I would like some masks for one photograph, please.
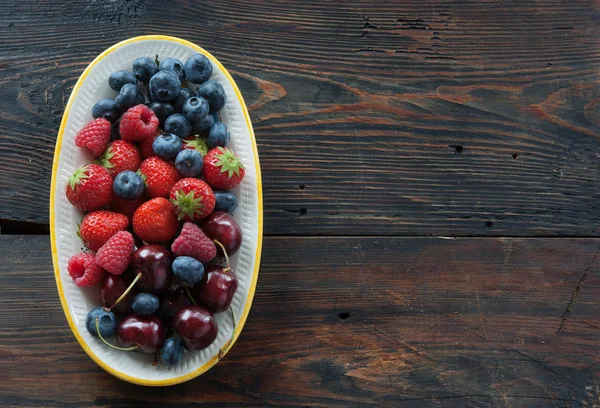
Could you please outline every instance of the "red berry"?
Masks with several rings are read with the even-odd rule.
[[[154,112],[148,107],[146,105],[140,104],[129,109],[122,115],[120,125],[120,134],[122,139],[129,142],[140,141],[152,137],[158,128],[159,120]]]
[[[93,120],[83,127],[77,134],[75,138],[75,144],[79,147],[84,147],[90,150],[94,157],[100,156],[108,144],[111,138],[111,124],[106,118],[98,118]]]
[[[99,250],[113,235],[120,231],[126,230],[129,224],[129,219],[125,216],[115,212],[104,210],[98,210],[86,214],[79,229],[79,235],[86,247],[95,252]]]
[[[207,216],[214,210],[215,204],[215,199],[213,191],[208,184],[201,180],[194,178],[185,178],[178,181],[171,190],[169,195],[173,208],[179,219],[186,221],[197,221]]]
[[[183,226],[180,235],[176,238],[171,247],[172,252],[176,256],[188,256],[202,262],[208,262],[215,258],[217,253],[216,246],[204,233],[198,226],[190,222],[186,222]]]
[[[221,147],[217,147],[209,151],[205,157],[202,172],[204,180],[214,189],[225,190],[231,189],[240,184],[245,174],[245,169],[239,158],[229,149]]]
[[[85,212],[102,208],[110,204],[113,198],[112,179],[110,175],[106,169],[95,164],[85,165],[79,168],[69,177],[66,189],[66,196],[71,203],[80,210]]]
[[[139,149],[144,159],[151,157],[155,155],[153,151],[152,145],[157,136],[161,134],[161,130],[157,130],[157,132],[151,137],[143,140],[139,142]]]
[[[134,144],[126,142],[122,140],[116,140],[110,144],[102,156],[97,159],[96,163],[106,168],[113,179],[121,172],[127,170],[136,172],[139,168],[142,161],[140,152]]]
[[[153,244],[167,243],[177,234],[179,227],[179,223],[170,203],[166,198],[160,197],[148,201],[140,206],[135,212],[132,221],[134,232],[139,238],[148,243]]]
[[[96,263],[110,273],[116,275],[120,275],[128,268],[131,254],[134,249],[134,240],[132,234],[126,231],[120,231],[111,237],[98,251],[96,255]]]
[[[143,195],[135,199],[131,200],[124,199],[119,197],[115,195],[114,199],[110,206],[113,210],[125,216],[131,220],[136,209],[144,203],[146,199]]]
[[[70,276],[78,287],[87,287],[95,285],[99,283],[105,275],[105,271],[100,266],[96,264],[94,254],[82,252],[73,256],[69,259],[67,268]]]
[[[168,162],[156,156],[153,156],[143,161],[140,167],[140,171],[144,178],[146,185],[146,191],[149,197],[168,197],[171,190],[175,183],[181,179],[181,175],[172,162]]]

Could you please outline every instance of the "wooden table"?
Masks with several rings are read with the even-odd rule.
[[[600,405],[600,47],[600,7],[596,1],[440,1],[161,1],[22,0],[1,2],[0,102],[0,407],[591,407]],[[66,323],[55,288],[49,249],[48,200],[52,154],[59,122],[70,91],[84,68],[98,53],[117,41],[149,32],[183,37],[208,49],[232,72],[250,108],[262,163],[265,211],[263,260],[254,305],[238,343],[222,362],[197,380],[165,389],[149,389],[116,380],[95,365],[79,347]]]

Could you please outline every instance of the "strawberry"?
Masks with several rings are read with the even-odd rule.
[[[197,221],[209,215],[214,210],[215,204],[215,196],[210,186],[204,181],[194,178],[185,178],[178,181],[172,188],[169,196],[175,212],[180,220],[189,221]]]
[[[121,137],[124,140],[130,142],[140,141],[152,137],[158,128],[159,124],[159,120],[153,110],[143,104],[139,104],[129,109],[122,115],[119,129]]]
[[[185,139],[183,147],[186,149],[193,149],[199,152],[203,157],[207,155],[208,151],[207,143],[203,138],[195,136],[190,136]]]
[[[209,151],[205,157],[202,172],[204,180],[214,189],[225,190],[231,189],[240,184],[245,174],[245,168],[238,157],[229,149],[221,147],[217,147]]]
[[[122,140],[116,140],[110,144],[102,156],[97,159],[96,163],[106,168],[113,179],[121,172],[127,170],[136,172],[141,164],[142,160],[140,152],[134,144],[126,142]]]
[[[106,118],[98,118],[93,120],[83,127],[77,134],[75,138],[75,144],[79,147],[84,147],[90,150],[94,157],[100,156],[108,144],[111,138],[111,124]]]
[[[127,229],[129,222],[128,218],[121,214],[115,212],[104,210],[96,210],[85,215],[79,229],[79,235],[86,247],[95,252],[99,250],[115,233]]]
[[[67,269],[70,276],[78,287],[86,287],[93,286],[99,283],[105,275],[105,271],[100,266],[96,264],[94,254],[82,252],[71,257],[68,262]]]
[[[125,216],[131,220],[136,209],[146,201],[146,199],[144,195],[132,200],[123,199],[115,195],[114,199],[110,206],[116,212]]]
[[[179,223],[170,203],[166,198],[158,197],[148,201],[140,206],[135,212],[132,221],[134,232],[139,238],[148,243],[166,243],[172,239],[177,233],[179,228]]]
[[[149,197],[168,197],[173,185],[182,177],[172,162],[168,162],[156,156],[153,156],[143,161],[140,167],[140,171],[145,182],[146,186],[146,191]]]
[[[198,226],[190,222],[185,222],[179,236],[176,238],[171,247],[172,252],[176,256],[188,256],[202,262],[208,262],[215,258],[217,254],[217,250],[215,245],[210,238],[209,239]]]
[[[149,138],[143,140],[139,142],[139,149],[144,159],[151,157],[155,155],[153,151],[152,145],[157,136],[159,136],[162,132],[158,129],[153,136]]]
[[[71,203],[80,210],[84,212],[99,209],[108,205],[113,200],[112,178],[106,169],[95,164],[81,166],[69,177],[66,189],[66,196]]]
[[[127,231],[120,231],[111,237],[98,251],[96,255],[96,264],[100,266],[110,273],[116,275],[120,275],[128,268],[131,254],[134,249],[134,240],[132,234]]]

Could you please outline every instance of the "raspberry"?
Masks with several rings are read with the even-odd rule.
[[[68,271],[75,284],[79,287],[89,287],[98,284],[103,279],[105,272],[100,266],[96,264],[94,254],[82,252],[71,257],[68,262]]]
[[[77,134],[75,138],[75,144],[79,147],[84,147],[90,150],[94,157],[98,157],[104,152],[111,138],[111,123],[106,119],[102,118],[98,118],[93,120],[83,127]]]
[[[126,231],[120,231],[111,237],[98,251],[96,255],[96,263],[112,274],[116,275],[120,275],[128,268],[130,260],[130,256],[133,251],[134,245],[134,240],[132,234]]]
[[[120,125],[120,134],[123,140],[130,142],[140,141],[152,137],[158,129],[159,121],[155,113],[148,107],[142,104],[140,104],[129,109],[122,115]]]
[[[173,254],[177,256],[188,256],[202,262],[208,262],[215,258],[217,253],[215,245],[204,233],[198,226],[190,222],[186,222],[183,226],[180,235],[176,238],[171,247]]]

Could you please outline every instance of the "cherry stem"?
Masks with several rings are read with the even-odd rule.
[[[228,269],[231,270],[231,267],[229,258],[226,250],[223,244],[217,240],[215,239],[214,241],[222,250],[224,254],[226,260],[227,266]]]
[[[135,279],[133,281],[130,285],[124,292],[114,303],[108,310],[112,310],[119,302],[123,300],[132,289],[136,283],[142,276],[142,272],[139,272]]]
[[[105,344],[114,349],[124,351],[130,351],[135,350],[140,347],[136,345],[126,348],[118,347],[111,344],[105,340],[101,334],[99,327],[99,319],[100,318],[96,317],[95,322],[97,333],[99,337]]]
[[[236,328],[236,324],[235,315],[232,307],[230,305],[229,309],[231,313],[233,325],[232,333],[230,338],[227,342],[219,351],[218,355],[218,359],[221,360],[225,355],[226,350],[230,347],[234,339]]]
[[[184,290],[186,293],[188,297],[192,303],[192,304],[197,306],[197,304],[190,291],[188,287],[184,285]]]

